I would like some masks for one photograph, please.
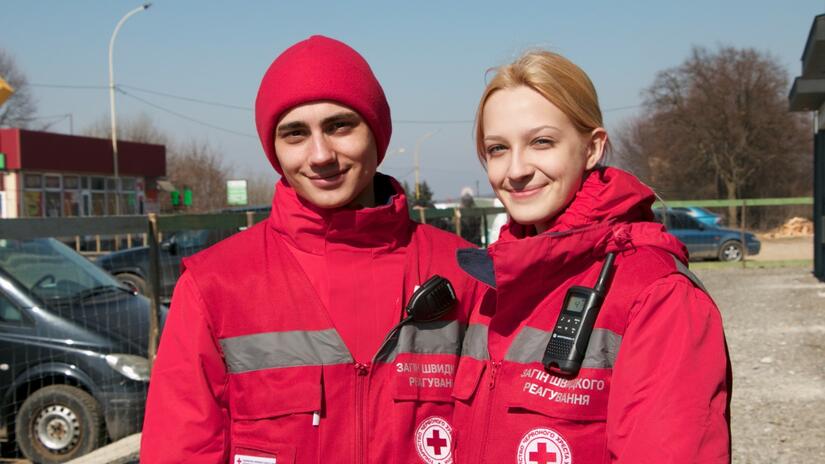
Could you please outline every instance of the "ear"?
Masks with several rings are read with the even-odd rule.
[[[589,170],[595,167],[602,159],[606,147],[608,136],[606,130],[601,127],[594,129],[590,134],[586,154],[587,159],[586,164],[586,170]]]

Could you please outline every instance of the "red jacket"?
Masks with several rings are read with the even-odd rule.
[[[530,234],[528,228],[511,223],[503,230],[501,239],[489,248],[489,256],[476,250],[461,251],[460,259],[467,270],[494,287],[480,311],[472,315],[456,380],[454,421],[458,463],[568,464],[573,463],[729,463],[729,425],[730,371],[721,318],[716,305],[686,268],[687,253],[682,244],[652,220],[653,193],[631,175],[611,167],[589,174],[573,201],[544,234]],[[541,362],[569,286],[593,286],[608,252],[616,252],[613,276],[593,330],[581,371],[574,377],[566,378],[547,372]]]
[[[452,386],[467,317],[480,292],[477,283],[462,273],[455,262],[455,251],[467,244],[457,236],[410,221],[404,195],[393,180],[396,192],[389,205],[357,210],[321,210],[304,203],[284,182],[278,185],[270,219],[232,237],[185,261],[186,270],[177,286],[152,375],[141,447],[141,463],[368,463],[452,463]],[[435,273],[451,280],[459,301],[458,308],[437,322],[399,324],[403,307],[415,287]],[[348,348],[359,351],[377,336],[385,341],[364,360]]]

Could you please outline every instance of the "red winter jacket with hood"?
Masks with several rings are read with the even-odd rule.
[[[286,183],[278,183],[270,219],[231,237],[184,261],[186,269],[176,288],[152,377],[141,449],[141,463],[379,463],[452,463],[451,415],[454,403],[450,395],[468,314],[482,292],[476,282],[460,270],[455,261],[456,250],[468,244],[454,235],[410,220],[404,195],[396,182],[378,174],[375,184],[391,185],[395,192],[389,204],[373,208],[324,210],[305,203]],[[416,286],[435,273],[451,280],[458,297],[458,307],[439,321],[399,324],[404,306]],[[365,338],[383,337],[384,343],[365,360],[349,348],[359,346],[358,334]]]
[[[608,168],[590,172],[570,206],[541,234],[511,222],[488,250],[462,250],[458,258],[466,270],[493,287],[479,312],[472,314],[453,393],[456,400],[455,421],[458,463],[592,464],[597,463],[729,463],[729,429],[730,369],[719,310],[687,268],[687,250],[659,224],[652,222],[653,192],[628,173]],[[562,306],[566,291],[573,285],[593,287],[608,252],[616,252],[612,280],[595,323],[582,367],[577,376],[564,378],[546,371],[541,361]]]

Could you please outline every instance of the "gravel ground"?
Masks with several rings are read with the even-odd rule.
[[[696,271],[719,306],[723,316],[734,372],[732,418],[733,463],[825,463],[825,284],[819,282],[812,276],[810,267],[800,268],[748,269],[735,268],[719,269],[702,269]]]

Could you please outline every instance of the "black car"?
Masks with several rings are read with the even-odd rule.
[[[216,230],[190,230],[174,232],[160,243],[160,296],[162,301],[169,301],[176,282],[180,274],[181,259],[198,252],[215,243],[226,234]],[[148,295],[149,286],[150,252],[149,246],[140,246],[110,253],[97,258],[96,264],[143,295]]]
[[[149,375],[148,351],[149,301],[126,287],[83,257],[54,239],[0,240],[0,411],[0,439],[14,441],[25,456],[35,462],[65,462],[88,452],[110,440],[115,440],[139,431],[141,427]]]
[[[665,223],[669,232],[678,238],[687,248],[691,259],[708,258],[723,261],[740,261],[744,258],[746,250],[748,255],[755,255],[759,253],[762,244],[753,233],[713,226],[700,221],[683,211],[668,210],[666,221],[660,208],[654,211],[658,221]],[[743,245],[743,238],[747,249]]]

